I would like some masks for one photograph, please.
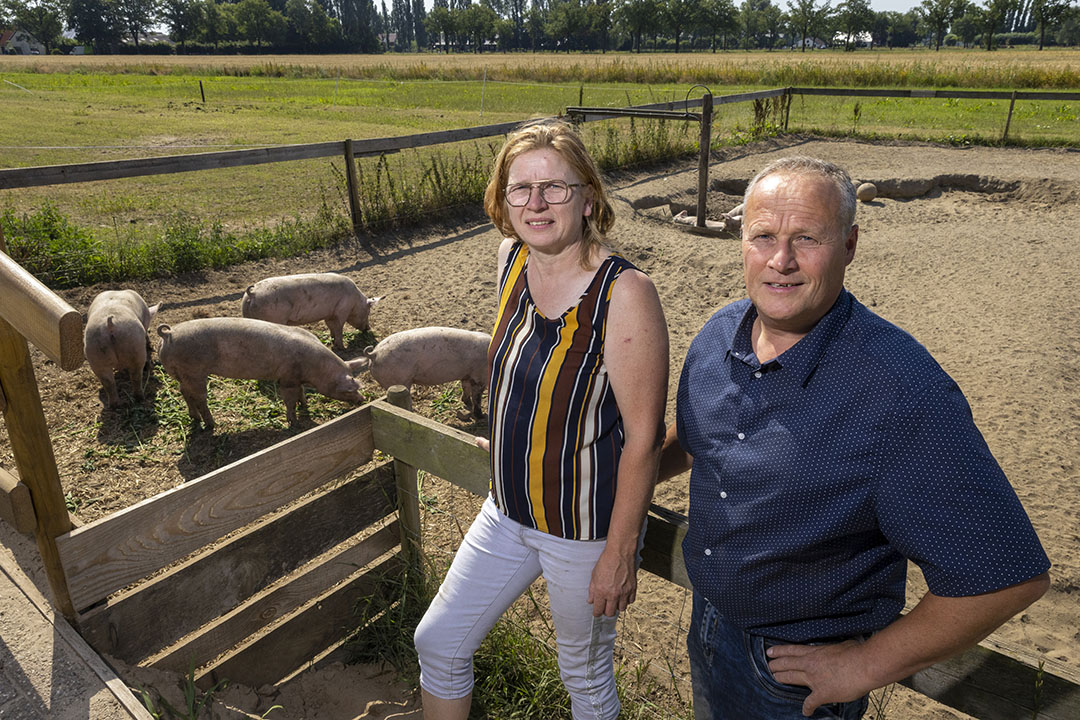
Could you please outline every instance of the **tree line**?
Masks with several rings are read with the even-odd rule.
[[[906,47],[923,44],[939,49],[944,44],[980,45],[990,51],[1000,41],[1080,45],[1080,10],[1069,0],[924,0],[909,12],[874,11],[867,0],[788,0],[782,6],[770,0],[477,0],[436,0],[429,12],[421,0],[359,0],[0,0],[0,27],[18,26],[33,34],[49,51],[65,44],[64,29],[96,52],[364,52],[435,50],[447,52],[522,51],[666,51],[793,48],[804,51],[824,45]],[[172,44],[147,48],[147,33],[158,27],[166,28]]]

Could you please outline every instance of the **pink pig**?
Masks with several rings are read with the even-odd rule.
[[[289,424],[296,425],[296,403],[307,409],[302,384],[308,384],[327,397],[353,403],[362,402],[358,381],[352,375],[367,366],[364,358],[346,363],[308,331],[259,320],[240,318],[206,318],[187,321],[174,326],[162,325],[157,330],[162,340],[158,358],[166,371],[178,381],[192,419],[196,424],[201,420],[210,430],[215,424],[207,405],[207,379],[210,374],[233,378],[277,381],[279,392],[285,402]]]
[[[393,385],[401,385],[409,387],[413,384],[430,385],[461,381],[463,403],[475,418],[483,418],[481,397],[489,382],[487,353],[491,338],[485,333],[445,327],[425,327],[395,333],[385,338],[375,346],[366,348],[364,361],[369,361],[371,377],[385,389]]]
[[[108,406],[115,408],[121,404],[114,375],[115,370],[127,370],[136,400],[140,402],[144,399],[143,374],[149,369],[151,351],[148,329],[160,305],[149,307],[138,293],[132,290],[103,291],[94,298],[88,311],[84,336],[84,354],[91,369],[101,382]]]
[[[344,349],[342,334],[345,322],[362,331],[368,330],[370,309],[381,297],[368,298],[358,288],[352,280],[343,275],[332,273],[311,273],[267,278],[248,287],[242,301],[241,316],[287,325],[304,325],[325,320],[333,339],[334,349]]]

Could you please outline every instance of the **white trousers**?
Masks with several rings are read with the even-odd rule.
[[[416,630],[414,638],[421,669],[421,687],[440,699],[455,699],[467,696],[474,687],[472,657],[503,612],[542,574],[546,582],[557,639],[559,667],[563,683],[570,695],[573,720],[615,720],[620,709],[614,676],[613,652],[617,618],[592,615],[593,607],[587,600],[592,571],[607,541],[583,541],[563,539],[519,524],[500,512],[489,495],[465,537],[438,592]]]

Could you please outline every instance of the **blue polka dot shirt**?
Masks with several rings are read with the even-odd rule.
[[[694,459],[690,482],[690,519],[682,551],[691,581],[727,621],[753,632],[791,642],[834,639],[876,631],[894,620],[905,604],[906,558],[920,565],[931,592],[943,596],[968,596],[1007,587],[1046,572],[1050,563],[1022,506],[975,425],[969,407],[958,386],[912,336],[868,310],[845,290],[812,331],[777,359],[761,365],[753,354],[750,331],[757,313],[748,299],[718,310],[690,345],[677,392],[677,427],[681,445]]]

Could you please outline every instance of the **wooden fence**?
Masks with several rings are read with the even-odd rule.
[[[81,315],[5,255],[0,237],[0,402],[19,475],[0,469],[0,517],[22,531],[34,530],[58,611],[71,621],[96,650],[130,662],[184,672],[194,662],[203,686],[221,677],[258,686],[284,679],[339,642],[358,599],[380,595],[384,573],[397,574],[414,563],[419,532],[415,471],[419,468],[480,495],[487,492],[488,458],[465,434],[385,401],[376,401],[213,472],[80,528],[68,514],[30,357],[28,340],[65,371],[75,370],[83,364]],[[917,674],[905,682],[928,696],[979,718],[1080,718],[1080,671],[1051,660],[1042,661],[1027,651],[989,639],[967,653]],[[44,176],[68,182],[297,159],[304,152],[340,152],[342,143],[265,150],[54,167]],[[652,507],[641,567],[683,587],[689,587],[680,549],[687,518],[657,506]],[[463,139],[461,130],[351,144],[352,156]],[[0,188],[36,185],[32,168],[0,171]],[[788,88],[713,99],[718,104],[778,96],[804,90]],[[472,138],[504,133],[515,123],[469,129]],[[395,460],[359,475],[376,449]],[[704,100],[639,107],[643,110],[688,110]],[[407,405],[407,396],[394,395],[396,403]]]

